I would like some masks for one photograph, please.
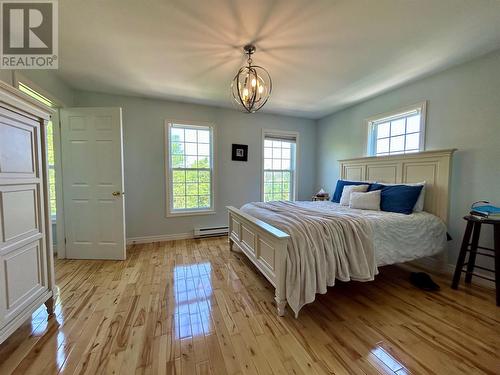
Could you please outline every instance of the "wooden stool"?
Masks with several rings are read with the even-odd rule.
[[[494,281],[496,288],[496,305],[500,307],[500,221],[488,219],[480,219],[473,216],[465,216],[464,218],[467,222],[467,224],[464,235],[453,278],[452,287],[457,290],[462,271],[466,273],[465,282],[470,283],[473,275],[490,281]],[[491,224],[494,228],[494,249],[478,246],[481,228],[481,224]],[[480,255],[490,257],[495,259],[495,270],[475,265],[476,255]],[[495,272],[495,280],[473,272],[475,267],[486,271]],[[478,249],[489,251],[494,253],[478,252]],[[468,261],[465,263],[466,252],[469,252]],[[462,267],[467,266],[465,270]],[[472,233],[472,242],[471,240]]]

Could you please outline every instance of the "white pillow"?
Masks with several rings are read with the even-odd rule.
[[[340,202],[340,204],[344,206],[348,206],[349,204],[351,192],[366,192],[368,189],[369,185],[346,185],[348,186],[344,186],[341,197]]]
[[[388,186],[401,185],[414,186],[418,186],[422,185],[423,186],[416,203],[415,204],[413,210],[413,212],[422,212],[424,208],[425,194],[425,189],[426,181],[422,181],[424,182],[412,183],[398,183],[394,184],[390,183],[386,183],[380,182],[382,184]]]
[[[381,190],[378,190],[370,192],[351,192],[349,206],[351,208],[369,210],[373,210],[380,211],[381,194]]]
[[[426,183],[424,180],[424,182],[416,184],[413,185],[423,185],[423,186],[416,203],[413,209],[414,212],[422,212],[424,208],[425,192],[426,187]]]

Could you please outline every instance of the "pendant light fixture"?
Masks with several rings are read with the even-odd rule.
[[[232,95],[236,103],[245,111],[249,113],[253,113],[257,111],[265,105],[269,98],[272,90],[272,80],[267,70],[260,66],[256,65],[252,65],[252,56],[256,50],[256,46],[249,44],[244,46],[244,53],[248,55],[247,65],[240,68],[233,80],[231,86]]]

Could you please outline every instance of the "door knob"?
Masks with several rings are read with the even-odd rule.
[[[115,191],[113,192],[112,193],[113,196],[118,196],[123,195],[126,193],[118,191]]]

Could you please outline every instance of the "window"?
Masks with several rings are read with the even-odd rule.
[[[54,144],[54,129],[52,121],[49,121],[46,126],[47,138],[47,148],[49,183],[50,209],[50,213],[52,220],[56,220],[56,189],[55,180],[56,176],[55,171]],[[39,93],[27,85],[21,82],[18,82],[18,88],[25,93],[42,103],[52,108],[56,107],[55,103],[43,95]]]
[[[168,215],[214,212],[213,179],[213,127],[187,124],[167,123],[168,174],[168,207],[167,211]]]
[[[291,133],[264,131],[263,151],[264,155],[263,162],[263,198],[264,202],[282,200],[294,200],[296,196],[296,151],[298,135],[295,133]]]
[[[425,102],[393,112],[373,117],[367,120],[369,129],[368,146],[368,155],[374,156],[378,156],[416,152],[424,150],[425,130]]]

